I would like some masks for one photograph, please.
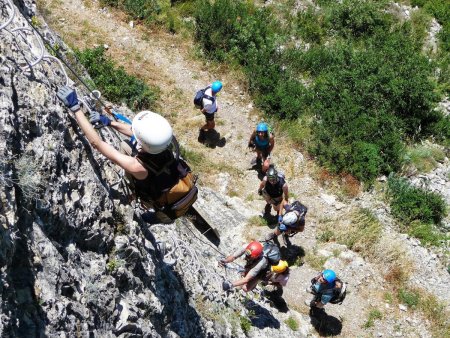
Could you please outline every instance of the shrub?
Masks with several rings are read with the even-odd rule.
[[[330,25],[330,28],[336,31],[341,35],[347,37],[358,37],[373,34],[377,29],[386,30],[391,24],[392,20],[391,16],[383,9],[386,5],[387,1],[383,1],[375,2],[367,0],[344,0],[343,2],[332,6],[330,13],[327,19]]]
[[[105,51],[103,47],[98,47],[93,49],[86,49],[82,51],[76,51],[76,55],[102,93],[110,100],[116,103],[126,103],[131,109],[148,109],[152,108],[157,98],[157,92],[156,88],[151,88],[141,80],[133,76],[128,75],[125,71],[123,67],[118,67],[105,55]]]
[[[273,21],[268,10],[264,9],[259,9],[249,2],[228,0],[219,0],[212,2],[205,0],[199,0],[195,17],[197,23],[196,28],[195,37],[202,45],[206,53],[212,58],[221,61],[231,57],[235,58],[239,63],[244,65],[248,63],[248,58],[259,51],[266,49],[266,46],[270,46],[273,35]]]
[[[435,193],[411,186],[406,179],[401,178],[391,175],[388,180],[388,192],[390,199],[391,212],[394,217],[403,222],[410,223],[416,220],[426,223],[432,223],[439,224],[446,214],[446,204],[442,197]]]
[[[160,1],[156,0],[102,0],[100,2],[102,5],[106,5],[124,10],[127,13],[134,19],[144,20],[147,22],[152,22],[161,11]]]

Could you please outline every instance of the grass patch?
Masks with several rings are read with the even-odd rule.
[[[377,309],[373,309],[369,311],[368,318],[366,322],[363,326],[365,329],[370,328],[374,326],[374,324],[375,320],[379,320],[383,318],[383,316],[380,310]]]
[[[312,252],[308,252],[305,257],[305,262],[312,268],[316,270],[323,270],[325,262],[327,261],[327,257],[321,256],[317,254],[317,248],[315,247]]]
[[[247,226],[251,227],[252,226],[263,227],[267,227],[268,225],[268,223],[266,219],[262,217],[258,216],[253,216],[249,218],[247,222]]]
[[[299,325],[297,321],[292,317],[290,317],[284,321],[287,326],[293,331],[298,331],[299,327]]]
[[[421,244],[425,246],[429,245],[434,246],[442,246],[445,242],[450,240],[450,236],[443,233],[438,230],[434,225],[425,223],[421,223],[420,221],[412,221],[407,230],[409,235],[414,237],[420,240]]]
[[[159,89],[154,87],[150,88],[144,81],[127,74],[123,67],[117,67],[110,58],[106,56],[104,46],[91,49],[86,49],[82,51],[76,49],[75,54],[79,60],[86,69],[98,88],[108,99],[117,104],[124,103],[132,109],[136,110],[151,109],[154,105],[158,97]]]
[[[416,145],[409,148],[407,150],[404,157],[404,160],[407,166],[411,166],[415,168],[418,172],[425,173],[429,172],[437,167],[438,162],[442,162],[445,158],[445,152],[440,148],[431,144],[425,144]]]
[[[397,295],[400,302],[406,305],[411,308],[415,309],[419,303],[420,297],[418,291],[412,289],[408,289],[402,288],[398,290],[398,294]]]
[[[375,253],[375,247],[380,238],[382,231],[382,225],[374,215],[367,209],[359,209],[350,213],[348,222],[337,227],[326,226],[319,235],[319,240],[328,242],[334,240],[339,243],[345,245],[350,249],[359,253],[366,257]]]

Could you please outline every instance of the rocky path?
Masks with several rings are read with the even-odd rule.
[[[251,155],[246,152],[247,139],[258,120],[257,113],[238,75],[192,57],[194,49],[187,40],[167,33],[146,31],[144,27],[128,22],[123,14],[107,9],[99,8],[97,2],[77,0],[66,1],[39,0],[38,5],[50,26],[72,47],[83,48],[107,44],[113,58],[130,72],[141,76],[149,82],[161,88],[160,112],[170,119],[183,146],[204,157],[205,164],[201,168],[201,184],[229,196],[229,204],[247,216],[257,215],[264,205],[256,193],[259,182],[255,172],[248,170]],[[379,336],[389,336],[426,337],[430,335],[425,324],[417,314],[399,309],[398,305],[391,304],[383,299],[383,280],[380,266],[375,262],[368,262],[344,246],[333,243],[320,244],[316,242],[317,229],[324,220],[334,220],[337,226],[353,207],[375,207],[379,204],[369,192],[356,199],[338,198],[322,186],[316,178],[314,165],[299,152],[295,151],[283,135],[277,135],[273,161],[285,172],[292,192],[309,206],[307,227],[304,234],[294,237],[294,244],[301,246],[306,251],[318,250],[317,255],[324,257],[325,267],[335,268],[344,279],[350,282],[351,292],[343,306],[329,306],[327,310],[334,324],[331,334],[340,334],[344,337]],[[221,79],[225,86],[218,99],[219,107],[217,130],[226,141],[223,147],[209,148],[197,142],[198,129],[203,123],[203,116],[192,107],[192,98],[196,90],[216,79]],[[423,281],[430,289],[450,303],[450,293],[443,295],[438,286],[450,287],[450,278],[437,256],[425,249],[417,250],[417,241],[409,240],[389,228],[394,238],[402,240],[407,252],[420,254],[410,255],[418,271],[427,271],[431,276]],[[290,283],[285,290],[284,297],[290,308],[306,316],[308,308],[302,303],[309,297],[303,290],[317,270],[306,264],[293,270]],[[367,330],[362,327],[367,320],[368,313],[373,307],[383,311],[385,319],[376,323],[375,328]],[[261,238],[270,229],[258,227],[242,227],[242,237]],[[234,237],[235,246],[240,245],[240,238],[229,232],[226,236],[229,241]],[[382,215],[388,224],[393,224],[389,216]]]

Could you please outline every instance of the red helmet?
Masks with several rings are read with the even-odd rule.
[[[245,251],[246,257],[253,259],[255,259],[259,257],[263,252],[263,248],[262,244],[256,241],[252,241],[254,242],[249,243]]]

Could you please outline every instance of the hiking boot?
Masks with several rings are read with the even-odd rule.
[[[198,142],[200,143],[204,143],[206,140],[206,131],[202,129],[199,130]]]

